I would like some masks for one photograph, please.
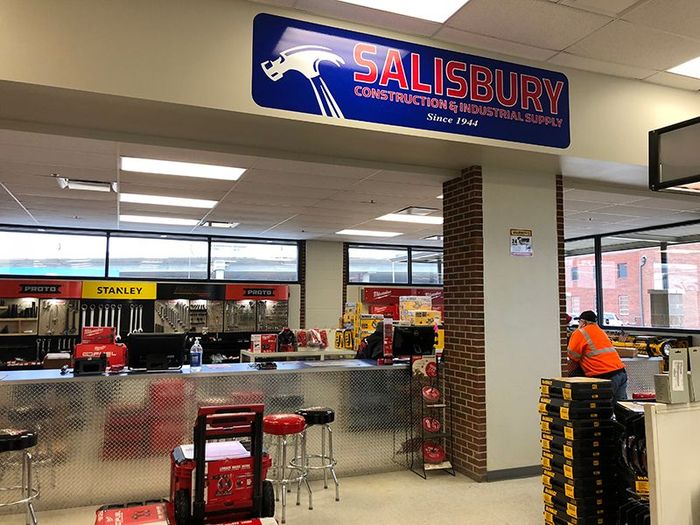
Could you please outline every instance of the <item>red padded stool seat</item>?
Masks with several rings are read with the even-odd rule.
[[[306,424],[304,417],[294,414],[274,414],[272,415],[268,415],[263,418],[263,427],[264,433],[274,435],[281,436],[285,435],[298,434],[304,431]]]

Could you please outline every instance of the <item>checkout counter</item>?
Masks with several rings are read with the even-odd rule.
[[[339,477],[399,470],[402,466],[394,461],[395,437],[404,434],[409,406],[407,364],[381,368],[363,360],[343,359],[326,361],[280,362],[275,370],[260,370],[249,364],[205,365],[195,373],[187,367],[178,372],[128,374],[76,377],[60,374],[59,370],[30,370],[19,372],[0,372],[0,427],[30,427],[38,430],[39,444],[33,449],[35,470],[41,493],[38,507],[42,510],[161,498],[169,492],[170,451],[179,444],[192,442],[192,430],[197,408],[206,405],[265,403],[267,413],[292,412],[305,406],[323,405],[336,409],[336,419],[333,428]],[[6,485],[18,470],[0,466],[0,486]]]

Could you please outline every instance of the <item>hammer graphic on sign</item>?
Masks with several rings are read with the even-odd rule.
[[[325,82],[320,76],[319,64],[324,61],[330,62],[338,66],[345,64],[343,59],[328,48],[315,45],[303,45],[294,47],[280,53],[279,59],[264,61],[261,66],[266,75],[273,81],[278,81],[289,71],[295,71],[300,73],[309,80],[313,90],[322,115],[338,118],[345,118]]]

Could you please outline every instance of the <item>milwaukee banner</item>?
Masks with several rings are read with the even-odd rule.
[[[264,107],[325,116],[330,119],[344,119],[400,126],[567,149],[570,143],[569,98],[568,80],[562,73],[399,41],[266,14],[258,14],[254,21],[252,95],[257,104]]]

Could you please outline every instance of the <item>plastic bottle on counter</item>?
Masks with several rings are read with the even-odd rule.
[[[194,344],[190,347],[190,367],[191,371],[201,371],[203,349],[200,343],[200,338],[196,336]]]

